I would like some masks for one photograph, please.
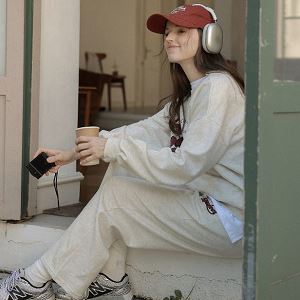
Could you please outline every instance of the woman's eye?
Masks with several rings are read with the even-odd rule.
[[[164,36],[167,37],[169,33],[167,31],[166,33],[165,31]]]
[[[177,32],[181,33],[185,33],[187,31],[183,30],[180,30]]]

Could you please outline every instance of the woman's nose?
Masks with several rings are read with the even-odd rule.
[[[165,40],[168,42],[169,41],[173,41],[174,39],[174,35],[171,31],[170,33],[167,34],[169,35],[167,35]]]

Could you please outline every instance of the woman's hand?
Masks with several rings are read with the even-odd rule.
[[[75,151],[78,155],[80,158],[80,162],[85,164],[95,159],[99,159],[103,158],[104,154],[104,151],[107,140],[106,138],[98,137],[93,137],[81,136],[76,139],[76,144]]]
[[[50,169],[46,174],[48,177],[49,173],[49,172],[54,173],[56,173],[59,169],[62,166],[72,162],[73,161],[77,159],[76,154],[74,150],[59,150],[43,148],[39,148],[37,152],[35,153],[34,158],[40,154],[41,152],[45,152],[48,156],[47,161],[50,163],[55,163],[56,166]]]

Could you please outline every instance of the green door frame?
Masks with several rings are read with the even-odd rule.
[[[29,162],[30,139],[30,123],[31,101],[31,90],[32,68],[32,57],[33,23],[33,0],[24,0],[24,4],[25,8],[24,11],[25,15],[24,22],[24,71],[23,94],[23,131],[22,138],[23,136],[22,149],[22,170],[21,193],[21,217],[22,219],[27,216],[28,199],[29,187],[29,174],[25,166]]]
[[[247,2],[246,49],[245,81],[246,85],[246,110],[245,155],[245,220],[244,235],[245,233],[244,248],[243,275],[243,300],[251,300],[255,299],[256,287],[255,289],[256,281],[256,228],[257,218],[256,214],[257,208],[257,163],[258,155],[257,151],[258,141],[258,107],[259,85],[259,48],[260,26],[260,0],[252,0]]]

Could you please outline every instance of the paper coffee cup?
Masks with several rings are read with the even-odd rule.
[[[96,126],[90,126],[86,127],[81,127],[76,129],[76,136],[77,138],[81,136],[96,137],[100,136],[99,135],[99,132],[100,128]],[[82,166],[89,166],[96,165],[100,163],[100,160],[98,159],[96,159],[86,163],[81,163]]]

